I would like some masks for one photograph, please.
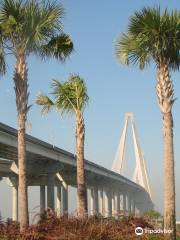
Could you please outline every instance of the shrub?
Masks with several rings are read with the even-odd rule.
[[[144,234],[143,236],[135,236],[135,228],[138,226],[144,228],[154,229],[147,221],[142,218],[128,217],[124,217],[123,219],[119,220],[113,218],[91,217],[84,219],[80,219],[76,217],[70,216],[65,216],[57,217],[54,213],[49,211],[43,215],[39,222],[28,227],[25,232],[21,233],[19,231],[19,224],[10,220],[6,221],[7,222],[0,221],[0,239],[3,240],[137,240],[157,240],[164,239],[163,235]]]

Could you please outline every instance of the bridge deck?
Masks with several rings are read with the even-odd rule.
[[[75,155],[52,145],[36,138],[26,134],[26,146],[27,162],[28,184],[30,186],[34,186],[47,185],[48,174],[55,174],[60,173],[64,181],[69,185],[76,187],[76,164]],[[85,173],[86,177],[87,187],[92,187],[98,185],[98,189],[104,189],[122,192],[128,192],[136,198],[136,202],[141,202],[141,205],[151,206],[148,208],[152,208],[153,204],[151,199],[149,195],[144,188],[119,174],[112,171],[92,162],[85,160]],[[0,123],[0,177],[9,177],[12,179],[17,179],[18,170],[17,163],[17,130],[2,123]],[[57,178],[55,181],[55,185],[59,185],[59,181]]]
[[[64,182],[69,185],[76,187],[77,183],[75,155],[52,145],[27,134],[26,135],[27,172],[28,177],[27,180],[29,186],[35,186],[48,185],[48,178],[49,174],[55,174],[59,173],[62,178],[60,181]],[[147,192],[144,188],[119,174],[112,171],[92,162],[85,160],[85,171],[87,186],[90,188],[96,186],[100,189],[104,189],[106,191],[124,192],[129,194],[136,199],[136,205],[140,209],[151,209],[153,206],[152,200]],[[17,130],[2,123],[0,123],[0,177],[9,177],[12,184],[17,184],[18,178],[17,179],[18,172],[17,161],[18,163],[17,150]],[[59,186],[59,179],[56,174],[54,185]]]
[[[57,170],[66,172],[66,176],[68,171],[71,172],[71,179],[66,179],[73,185],[75,185],[72,174],[75,175],[76,166],[75,155],[71,153],[54,146],[48,143],[26,134],[27,153],[27,157],[28,167],[29,174],[41,174],[51,172],[57,172]],[[1,158],[0,163],[2,167],[0,170],[0,174],[2,177],[13,172],[10,169],[11,161],[8,162],[2,159],[5,159],[17,162],[17,130],[2,123],[0,123],[0,156]],[[119,181],[123,184],[127,184],[136,190],[144,190],[143,188],[125,177],[101,166],[92,162],[85,160],[85,169],[87,177],[91,175],[89,178],[101,178],[103,177],[109,180],[114,181]],[[36,170],[36,166],[38,167]]]

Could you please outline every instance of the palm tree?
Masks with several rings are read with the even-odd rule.
[[[51,108],[53,107],[59,111],[63,113],[74,113],[76,117],[76,149],[77,171],[77,187],[78,205],[77,203],[78,209],[78,217],[86,217],[87,213],[87,195],[85,178],[84,167],[84,148],[85,128],[83,114],[85,108],[88,102],[87,87],[86,89],[85,83],[82,78],[77,75],[71,75],[67,82],[62,83],[56,80],[52,81],[52,88],[53,90],[52,95],[54,96],[54,100],[51,100],[48,96],[44,95],[39,95],[37,98],[36,103],[43,106],[42,113],[48,113]]]
[[[163,122],[164,152],[164,175],[165,179],[164,194],[164,225],[165,229],[173,230],[173,234],[170,235],[171,239],[175,239],[176,232],[175,217],[175,188],[174,165],[173,133],[173,124],[172,109],[174,101],[174,93],[173,84],[170,75],[170,71],[179,70],[180,58],[179,52],[180,46],[180,12],[175,10],[170,13],[169,14],[166,8],[161,14],[160,7],[152,8],[147,7],[142,9],[141,11],[137,11],[129,20],[128,30],[126,34],[122,34],[120,38],[117,40],[115,49],[116,55],[120,62],[127,65],[137,65],[140,69],[144,69],[150,62],[152,60],[155,64],[157,68],[157,76],[156,91]]]
[[[64,11],[62,6],[53,1],[41,1],[31,0],[27,1],[19,0],[3,0],[0,4],[0,27],[3,38],[3,42],[7,52],[11,54],[15,57],[16,61],[13,80],[15,85],[16,102],[18,118],[18,157],[19,179],[19,218],[21,231],[28,225],[28,208],[27,185],[26,154],[25,131],[25,124],[29,108],[28,103],[28,98],[29,94],[28,89],[28,69],[26,60],[30,54],[41,56],[42,58],[51,57],[51,56],[63,61],[69,56],[73,49],[73,45],[71,40],[68,35],[64,34],[62,31],[62,24],[61,20],[64,14]]]
[[[3,42],[3,38],[1,26],[0,27],[0,75],[4,75],[6,73],[6,69],[5,54],[5,50]]]

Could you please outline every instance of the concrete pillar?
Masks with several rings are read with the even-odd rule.
[[[68,186],[66,185],[67,186],[62,186],[62,199],[63,203],[62,201],[63,205],[62,203],[63,207],[62,205],[63,213],[64,214],[68,214]]]
[[[120,213],[120,193],[117,191],[113,193],[112,198],[112,215],[116,218],[118,218]]]
[[[53,210],[54,210],[54,175],[52,174],[48,174],[47,179],[47,208],[49,208]]]
[[[104,215],[104,201],[103,194],[103,190],[102,188],[99,192],[99,212],[103,217]]]
[[[128,213],[130,216],[131,212],[131,197],[129,193],[128,195]]]
[[[108,193],[109,192],[105,191],[104,196],[105,210],[104,208],[105,212],[104,210],[104,216],[107,217],[109,216],[108,201]]]
[[[95,215],[98,215],[99,211],[99,207],[98,194],[98,189],[96,186],[94,189],[94,211]]]
[[[132,214],[135,215],[135,202],[136,201],[132,200]]]
[[[116,214],[119,219],[120,213],[120,194],[118,191],[116,196],[117,198],[116,202],[117,200],[116,210]]]
[[[108,205],[109,213],[109,217],[113,216],[112,215],[112,193],[113,192],[109,191],[108,196]]]
[[[90,190],[90,215],[93,215],[94,213],[94,190],[92,187]]]
[[[112,193],[112,216],[115,217],[116,215],[116,195],[113,191]]]
[[[111,217],[112,215],[112,195],[110,191],[108,190],[106,190],[105,193],[105,217]]]
[[[62,209],[61,204],[62,206],[61,192],[61,186],[57,186],[56,189],[57,189],[57,193],[56,206],[57,215],[60,216]]]
[[[123,193],[123,210],[125,216],[126,214],[126,195],[127,194]]]
[[[98,197],[98,191],[97,187],[93,187],[92,189],[91,187],[91,215],[98,215],[99,210]]]
[[[18,221],[18,187],[16,186],[12,186],[12,220],[14,221]]]
[[[120,193],[120,215],[123,211],[123,195],[124,194]]]
[[[45,204],[45,187],[46,186],[42,185],[40,187],[40,212],[41,214],[44,213],[46,207]]]

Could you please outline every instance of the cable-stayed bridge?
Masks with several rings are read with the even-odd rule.
[[[148,210],[153,208],[153,204],[149,187],[146,168],[144,164],[142,155],[140,159],[136,158],[137,168],[134,175],[134,180],[131,180],[121,175],[121,171],[123,164],[123,153],[121,158],[117,157],[113,165],[113,170],[110,170],[89,161],[85,160],[85,171],[88,194],[88,201],[90,201],[90,205],[89,214],[100,214],[105,217],[113,216],[117,217],[123,214],[140,214]],[[40,196],[39,203],[41,212],[48,208],[54,209],[59,214],[68,213],[68,187],[70,186],[77,187],[76,174],[76,164],[75,155],[31,136],[26,134],[27,176],[27,180],[28,186],[39,186]],[[0,178],[7,178],[7,182],[12,188],[12,216],[13,220],[18,220],[18,192],[17,139],[17,130],[0,122]],[[125,141],[120,144],[120,150],[122,143],[125,147]],[[126,131],[123,131],[123,136],[126,136]],[[139,145],[136,145],[137,151],[139,151]],[[1,201],[5,200],[1,194]],[[126,119],[128,119],[130,115],[126,115]],[[130,119],[133,123],[133,118]]]
[[[116,172],[122,175],[123,175],[123,166],[126,159],[125,156],[126,144],[127,138],[128,124],[131,124],[132,134],[134,149],[136,163],[133,176],[132,181],[140,185],[149,193],[150,197],[152,197],[152,195],[150,187],[149,178],[146,164],[140,144],[138,140],[137,131],[135,120],[134,116],[132,112],[128,112],[130,113],[125,113],[125,118],[123,131],[120,140],[117,151],[115,157],[112,167],[112,171]]]

